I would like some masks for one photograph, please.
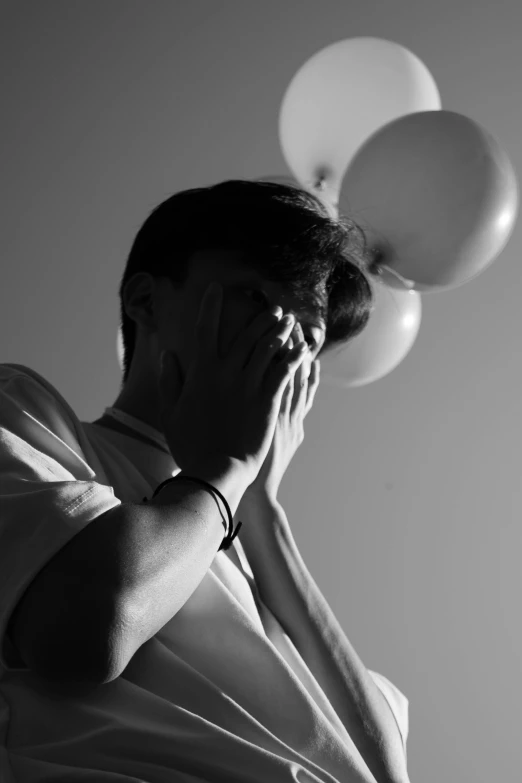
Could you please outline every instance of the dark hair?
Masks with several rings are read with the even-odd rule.
[[[303,307],[310,307],[326,321],[326,337],[321,353],[354,337],[364,329],[372,312],[373,292],[366,270],[368,265],[366,238],[362,229],[348,217],[334,218],[317,196],[296,186],[263,181],[229,180],[211,186],[186,190],[170,196],[152,211],[135,237],[119,288],[124,370],[123,383],[127,380],[135,345],[136,323],[125,314],[122,292],[128,280],[138,272],[146,272],[155,277],[164,276],[179,284],[186,282],[191,256],[197,251],[213,249],[239,251],[247,264],[268,280],[282,283],[289,295],[296,297]]]

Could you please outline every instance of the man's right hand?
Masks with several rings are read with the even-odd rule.
[[[238,335],[225,356],[219,356],[218,339],[223,297],[221,285],[213,283],[207,288],[203,297],[196,326],[196,351],[183,384],[177,357],[171,353],[166,354],[159,379],[162,427],[173,458],[182,471],[199,462],[233,461],[244,467],[250,483],[256,478],[270,448],[284,391],[306,355],[306,343],[302,342],[286,353],[280,349],[289,341],[296,320],[282,318],[281,308],[263,312]]]

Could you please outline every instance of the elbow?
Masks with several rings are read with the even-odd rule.
[[[77,692],[82,693],[111,682],[121,675],[128,662],[122,654],[124,650],[122,624],[114,619],[114,614],[100,612],[97,605],[89,615],[77,616],[74,621],[64,622],[58,630],[55,626],[52,635],[49,630],[40,630],[37,636],[26,646],[25,657],[28,667],[44,680],[55,688],[70,693]]]
[[[102,641],[96,642],[92,637],[81,640],[85,643],[80,645],[80,639],[76,638],[74,644],[58,644],[56,636],[53,645],[45,645],[36,640],[24,656],[28,667],[32,671],[55,689],[67,692],[90,690],[98,686],[111,682],[121,673],[118,669],[116,663],[105,651],[105,646]]]

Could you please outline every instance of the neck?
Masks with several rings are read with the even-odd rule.
[[[93,423],[110,429],[124,435],[137,439],[144,443],[157,447],[159,445],[145,435],[134,430],[122,423],[105,414],[101,417],[91,423]]]
[[[131,416],[161,432],[162,432],[162,427],[159,416],[159,403],[158,394],[154,395],[149,391],[140,390],[134,392],[125,387],[118,396],[112,407],[122,411],[126,414]]]

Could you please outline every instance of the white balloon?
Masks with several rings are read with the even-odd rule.
[[[374,298],[374,308],[367,325],[361,333],[342,346],[332,349],[320,357],[321,371],[321,381],[330,386],[345,388],[352,388],[366,385],[380,379],[394,370],[404,359],[411,349],[417,337],[421,323],[422,307],[420,294],[413,290],[390,288],[381,278],[370,276]]]
[[[339,208],[354,218],[366,232],[369,246],[381,253],[381,261],[416,290],[427,293],[451,289],[468,282],[485,270],[498,256],[506,245],[514,228],[518,211],[518,185],[514,167],[500,142],[475,120],[455,112],[441,110],[409,114],[390,123],[376,132],[357,152],[345,173],[339,197]]]
[[[341,40],[322,49],[303,64],[291,80],[282,101],[279,118],[279,138],[285,161],[294,175],[303,186],[317,189],[319,179],[323,178],[322,195],[328,203],[336,204],[343,176],[349,162],[359,147],[378,129],[396,118],[414,112],[441,109],[440,95],[435,80],[425,65],[415,54],[395,42],[371,37],[360,37]]]

